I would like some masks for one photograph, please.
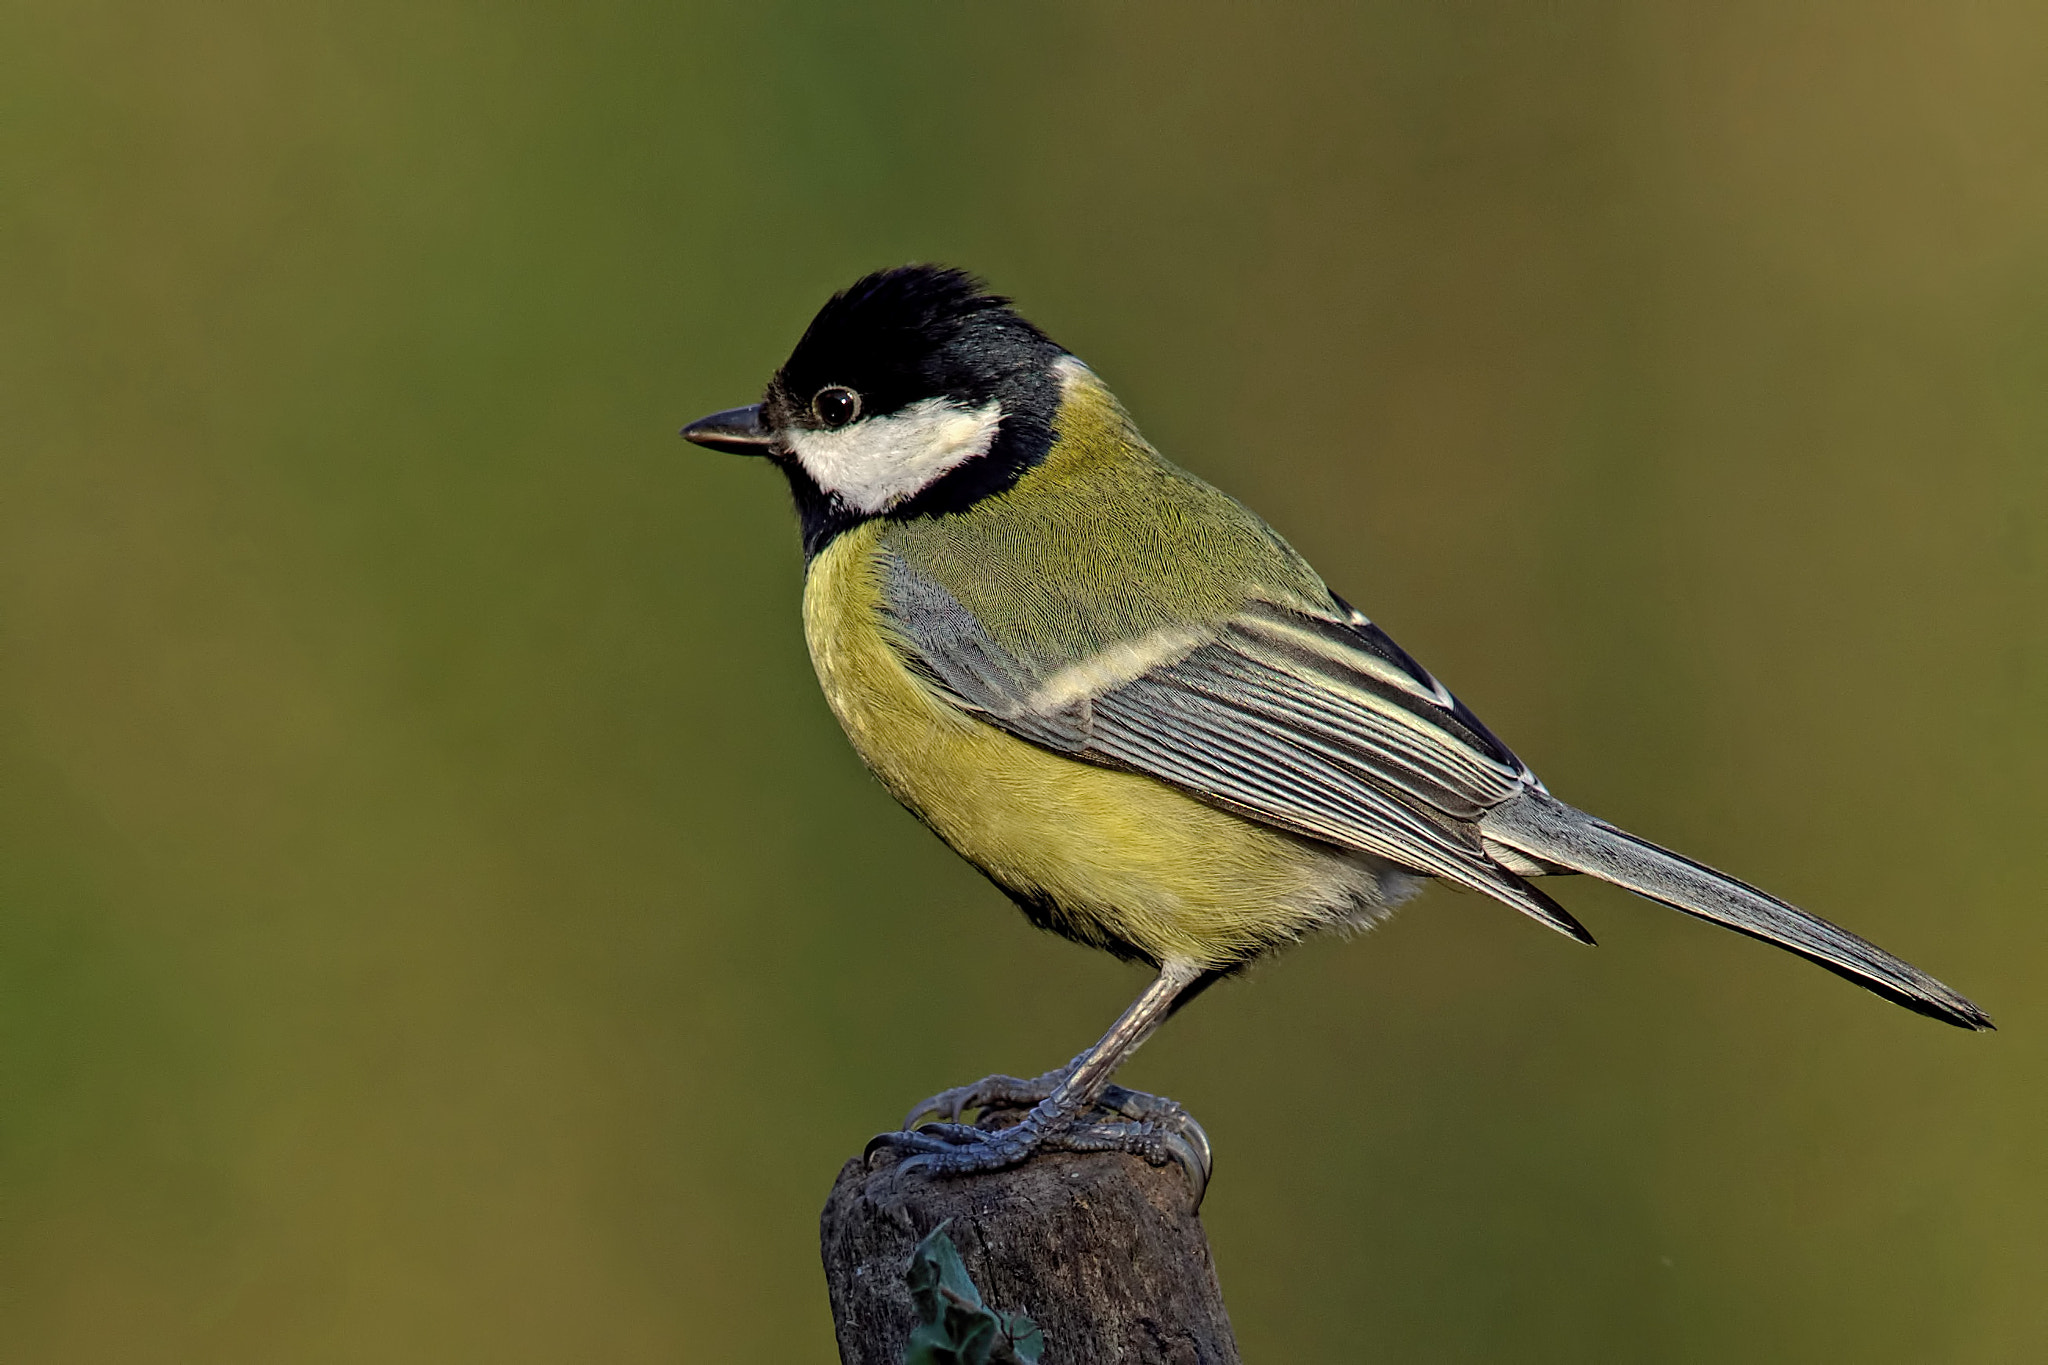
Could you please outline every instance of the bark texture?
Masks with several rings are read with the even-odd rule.
[[[976,1176],[935,1178],[898,1172],[899,1155],[880,1151],[867,1162],[855,1158],[842,1169],[821,1218],[823,1258],[843,1365],[900,1365],[915,1318],[903,1271],[917,1242],[949,1217],[949,1234],[985,1302],[997,1310],[1028,1313],[1044,1333],[1044,1365],[1238,1365],[1238,1355],[1206,1240],[1182,1172],[1121,1154],[1042,1154],[1016,1169]]]

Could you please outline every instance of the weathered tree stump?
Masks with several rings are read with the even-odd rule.
[[[900,1365],[916,1318],[903,1275],[915,1244],[943,1222],[982,1298],[992,1309],[1029,1314],[1044,1335],[1043,1365],[1238,1365],[1239,1358],[1206,1239],[1182,1171],[1121,1154],[1042,1154],[1016,1169],[975,1176],[934,1178],[920,1173],[899,1174],[900,1154],[882,1151],[843,1167],[821,1218],[823,1260],[843,1365]]]

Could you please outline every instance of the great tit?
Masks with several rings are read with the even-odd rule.
[[[885,1141],[937,1173],[1001,1169],[1040,1149],[1121,1150],[1186,1165],[1199,1191],[1209,1167],[1206,1139],[1177,1104],[1109,1085],[1110,1075],[1181,1001],[1267,952],[1313,933],[1372,926],[1431,878],[1484,893],[1583,943],[1592,936],[1533,879],[1577,871],[1794,952],[1902,1006],[1971,1030],[1993,1027],[1976,1004],[1848,931],[1563,803],[1476,716],[1246,507],[1159,456],[1095,374],[968,273],[916,264],[869,274],[824,304],[757,404],[704,417],[682,435],[709,449],[766,457],[786,475],[802,528],[805,636],[825,697],[863,760],[891,793],[1043,928],[1156,969],[1157,978],[1093,1048],[1034,1081],[997,1076],[932,1097]],[[1032,1105],[1015,1126],[989,1131],[956,1122],[968,1109]]]

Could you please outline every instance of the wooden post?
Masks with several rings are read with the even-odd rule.
[[[1043,1333],[1045,1365],[1240,1365],[1204,1232],[1179,1167],[1156,1168],[1125,1154],[1042,1154],[1016,1169],[961,1178],[898,1173],[901,1156],[885,1150],[845,1164],[820,1219],[823,1257],[842,1365],[899,1365],[916,1318],[903,1275],[915,1245],[943,1221],[982,1299],[994,1310],[1028,1313]]]

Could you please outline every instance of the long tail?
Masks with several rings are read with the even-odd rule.
[[[1480,823],[1483,835],[1548,865],[1590,874],[1683,912],[1780,946],[1907,1008],[1964,1028],[1989,1031],[1994,1024],[1975,1004],[1937,980],[1857,936],[1730,877],[1632,835],[1533,789],[1490,810]]]

